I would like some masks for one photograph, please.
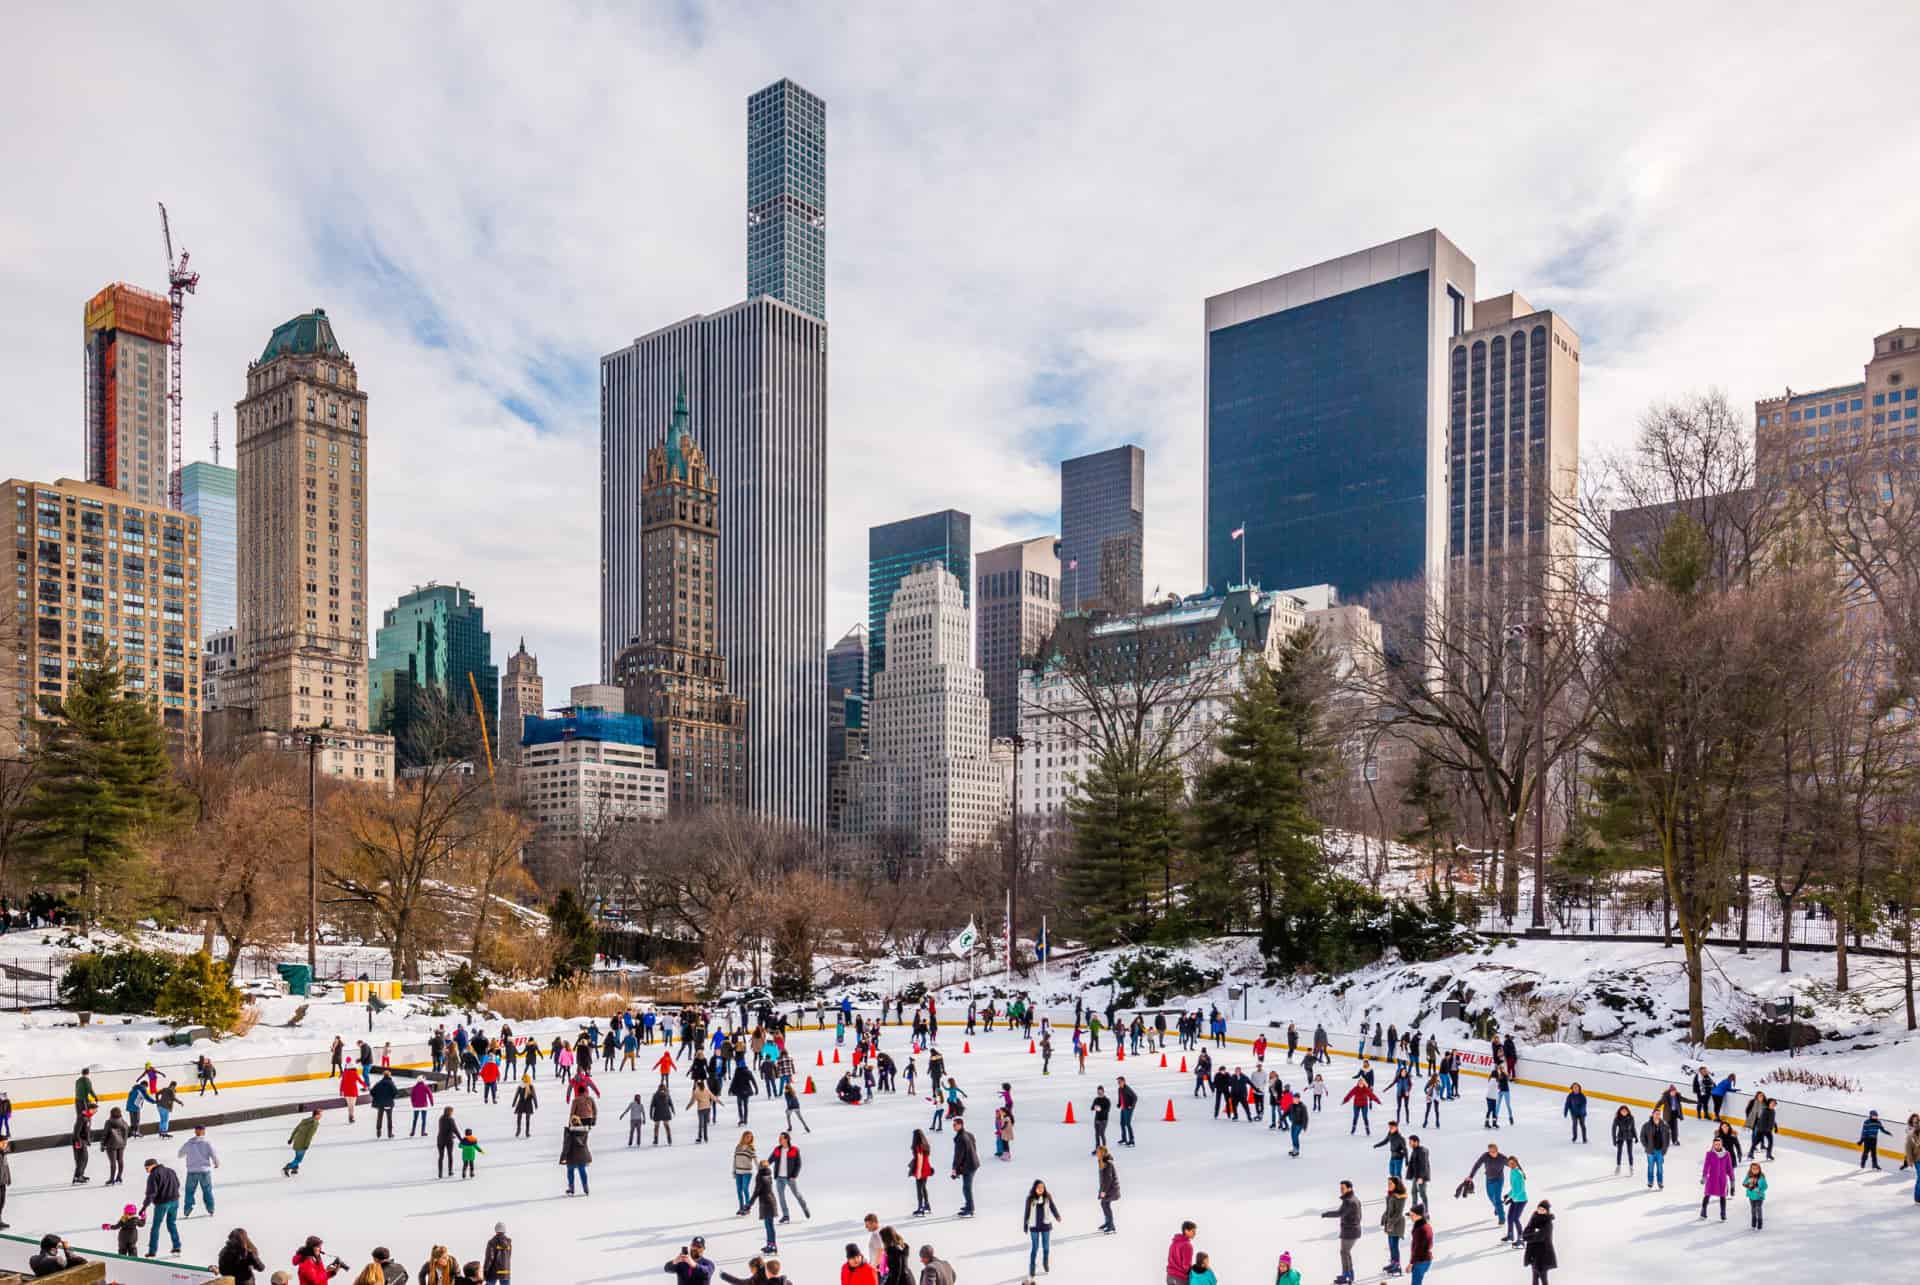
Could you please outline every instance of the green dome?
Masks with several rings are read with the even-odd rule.
[[[346,354],[338,344],[325,310],[316,308],[312,312],[295,317],[275,328],[259,359],[262,363],[286,354],[313,354],[345,359]]]

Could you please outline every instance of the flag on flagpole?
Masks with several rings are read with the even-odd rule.
[[[1006,893],[1006,903],[1003,921],[1003,937],[1005,944],[1005,965],[1008,973],[1012,974],[1014,963],[1014,948],[1011,915],[1011,887]]]
[[[1069,570],[1077,570],[1078,564],[1078,559],[1071,559],[1067,562],[1066,569]]]
[[[978,931],[970,916],[969,923],[963,931],[956,936],[949,948],[951,954],[957,958],[964,958],[973,950],[978,940]]]
[[[1245,535],[1245,527],[1243,523],[1241,526],[1235,528],[1230,534],[1231,539],[1238,541]]]

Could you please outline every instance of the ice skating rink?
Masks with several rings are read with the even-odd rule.
[[[960,1184],[947,1178],[952,1134],[934,1134],[933,1217],[915,1218],[907,1151],[912,1128],[929,1124],[922,1056],[921,1096],[880,1094],[872,1105],[845,1107],[830,1094],[839,1069],[814,1067],[816,1050],[832,1059],[832,1034],[795,1032],[794,1056],[819,1092],[802,1100],[812,1133],[796,1131],[811,1216],[779,1228],[782,1266],[798,1285],[832,1285],[868,1211],[954,1263],[965,1285],[1024,1280],[1029,1244],[1020,1227],[1022,1197],[1033,1179],[1045,1179],[1064,1215],[1053,1237],[1053,1277],[1072,1282],[1160,1282],[1168,1238],[1190,1218],[1224,1285],[1268,1285],[1283,1249],[1309,1282],[1327,1282],[1339,1271],[1333,1209],[1340,1179],[1350,1179],[1366,1204],[1360,1280],[1379,1280],[1387,1249],[1378,1225],[1388,1152],[1370,1149],[1391,1117],[1391,1098],[1374,1113],[1372,1138],[1348,1136],[1349,1114],[1337,1105],[1356,1064],[1340,1058],[1328,1069],[1329,1100],[1289,1159],[1283,1130],[1213,1119],[1211,1099],[1191,1098],[1191,1080],[1150,1053],[1116,1062],[1111,1050],[1090,1057],[1084,1077],[1062,1053],[1045,1079],[1024,1037],[1001,1031],[966,1038],[949,1026],[938,1043],[965,1092],[982,1159],[975,1219],[956,1220]],[[710,1144],[694,1145],[694,1119],[682,1109],[672,1146],[628,1148],[619,1110],[636,1092],[651,1093],[654,1072],[605,1074],[587,1197],[563,1195],[561,1085],[542,1077],[533,1137],[514,1139],[507,1085],[497,1106],[458,1091],[441,1095],[485,1148],[474,1180],[436,1179],[432,1138],[408,1138],[405,1098],[396,1113],[400,1138],[375,1140],[372,1108],[329,1111],[298,1178],[281,1177],[294,1116],[223,1127],[210,1134],[223,1163],[215,1177],[218,1215],[181,1222],[186,1261],[211,1264],[230,1227],[246,1227],[274,1269],[311,1233],[357,1269],[374,1245],[387,1245],[412,1272],[438,1242],[473,1260],[498,1221],[515,1240],[514,1281],[524,1285],[652,1279],[691,1236],[704,1235],[716,1267],[740,1275],[763,1238],[758,1220],[736,1217],[730,1155],[740,1132],[731,1098],[723,1101]],[[1560,1281],[1738,1283],[1784,1270],[1795,1280],[1894,1280],[1909,1277],[1916,1215],[1911,1174],[1898,1174],[1898,1138],[1883,1139],[1882,1174],[1860,1173],[1850,1153],[1783,1138],[1767,1171],[1766,1231],[1750,1231],[1744,1195],[1730,1200],[1728,1221],[1698,1221],[1701,1156],[1711,1129],[1690,1119],[1668,1160],[1665,1192],[1646,1190],[1643,1169],[1616,1174],[1607,1124],[1616,1103],[1591,1102],[1591,1145],[1569,1145],[1558,1094],[1516,1090],[1517,1126],[1483,1131],[1481,1082],[1469,1079],[1437,1129],[1416,1129],[1434,1155],[1435,1281],[1527,1280],[1519,1252],[1503,1246],[1484,1194],[1456,1200],[1451,1193],[1490,1137],[1525,1165],[1530,1200],[1553,1201]],[[96,1150],[87,1186],[72,1187],[66,1150],[14,1153],[6,1213],[13,1236],[60,1232],[82,1251],[113,1246],[100,1226],[140,1200],[142,1160],[154,1155],[180,1168],[175,1152],[190,1132],[177,1124],[171,1143],[145,1136],[128,1149],[126,1185],[104,1189],[105,1162]],[[1100,1235],[1088,1102],[1122,1073],[1141,1095],[1136,1148],[1113,1147],[1122,1190],[1115,1236]],[[991,1118],[1002,1081],[1012,1084],[1018,1120],[1011,1162],[993,1160]],[[764,1159],[784,1124],[777,1100],[754,1098],[749,1125]],[[1230,1044],[1215,1057],[1254,1069],[1250,1049]],[[904,1063],[905,1029],[890,1026],[883,1045]],[[686,1101],[686,1076],[675,1073],[676,1106]],[[1070,1096],[1080,1123],[1061,1123]],[[1162,1122],[1169,1098],[1179,1119]]]

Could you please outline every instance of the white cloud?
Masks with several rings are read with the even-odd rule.
[[[467,582],[486,604],[500,659],[523,632],[554,687],[592,678],[597,648],[597,356],[666,321],[735,302],[744,289],[744,97],[784,73],[828,99],[832,441],[828,642],[863,614],[867,525],[952,504],[975,514],[977,546],[1030,534],[1058,500],[1052,453],[1064,421],[1089,448],[1133,439],[1149,449],[1148,583],[1195,588],[1200,563],[1200,306],[1205,294],[1436,224],[1479,262],[1482,294],[1513,288],[1565,312],[1582,336],[1586,444],[1617,442],[1647,400],[1715,383],[1736,397],[1857,377],[1871,334],[1913,317],[1920,153],[1903,90],[1920,20],[1911,4],[1858,7],[1844,21],[1805,5],[1567,8],[1455,5],[1400,12],[1261,5],[1243,11],[1069,6],[859,13],[843,6],[687,9],[480,5],[28,12],[13,16],[1,233],[9,307],[0,313],[6,473],[50,477],[80,470],[79,307],[107,280],[162,281],[154,199],[165,199],[204,279],[186,322],[188,453],[202,456],[208,413],[238,399],[246,365],[277,321],[326,306],[371,395],[374,608],[426,578]],[[1041,376],[1065,376],[1081,400],[1065,410],[1030,396]],[[544,421],[539,433],[501,404],[511,397]]]

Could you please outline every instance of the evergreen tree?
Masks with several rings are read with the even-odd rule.
[[[1401,801],[1413,816],[1415,824],[1400,835],[1401,840],[1424,851],[1428,859],[1428,881],[1430,890],[1438,890],[1439,851],[1441,843],[1452,831],[1454,820],[1439,762],[1430,751],[1422,747],[1415,758]]]
[[[180,822],[187,815],[189,799],[174,780],[166,752],[165,735],[153,709],[139,696],[123,692],[124,674],[115,652],[97,644],[73,675],[67,695],[50,717],[30,721],[38,742],[36,786],[25,810],[30,829],[26,845],[27,865],[41,882],[79,887],[83,926],[93,921],[101,888],[128,875],[142,859],[141,837]]]
[[[1077,931],[1091,946],[1141,942],[1170,910],[1173,861],[1178,850],[1183,782],[1174,767],[1141,768],[1117,750],[1099,756],[1069,806],[1075,838],[1062,880],[1062,900],[1072,913]]]
[[[571,889],[561,889],[550,908],[549,930],[556,945],[551,981],[564,983],[591,969],[596,955],[597,933],[592,918]]]
[[[199,951],[179,961],[160,990],[155,1002],[156,1014],[177,1026],[202,1025],[217,1032],[231,1031],[238,1021],[243,1007],[242,997],[231,981],[230,971],[224,962],[213,960],[207,952]]]
[[[1245,918],[1249,908],[1265,939],[1289,918],[1314,903],[1324,873],[1316,840],[1321,828],[1312,811],[1312,794],[1332,755],[1324,717],[1332,683],[1332,660],[1310,627],[1296,631],[1283,642],[1277,661],[1249,660],[1215,743],[1217,758],[1200,776],[1196,790],[1192,846],[1197,859],[1189,889],[1193,914],[1213,927],[1226,927]]]

